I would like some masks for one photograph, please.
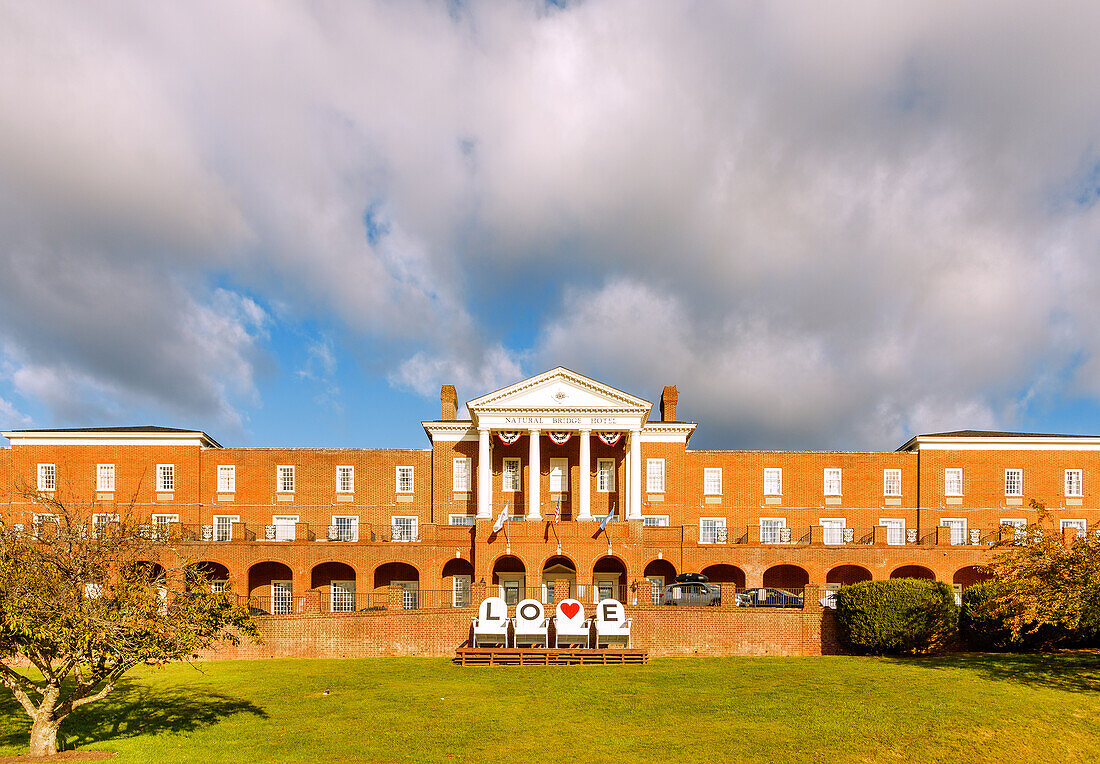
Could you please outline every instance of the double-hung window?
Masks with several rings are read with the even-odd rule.
[[[449,514],[449,525],[454,526],[473,526],[476,522],[476,516],[465,514]]]
[[[904,545],[905,541],[905,519],[879,519],[879,525],[886,528],[887,540],[887,545]]]
[[[336,489],[337,493],[343,493],[347,494],[354,493],[355,488],[354,483],[354,466],[346,465],[336,467]]]
[[[725,543],[727,539],[726,530],[726,518],[700,518],[699,542],[706,544]]]
[[[722,493],[722,468],[704,468],[704,494],[711,496],[720,496]]]
[[[391,519],[391,537],[393,541],[416,541],[418,537],[418,518],[414,516],[393,516]]]
[[[960,468],[948,468],[944,470],[944,492],[945,496],[957,497],[963,495],[963,470]]]
[[[764,492],[765,496],[782,496],[782,468],[766,468],[764,471]]]
[[[277,465],[277,492],[284,493],[291,493],[295,492],[295,467],[292,465]]]
[[[154,533],[154,538],[161,540],[167,540],[171,524],[179,522],[179,514],[152,514],[152,526]]]
[[[157,492],[173,492],[175,487],[174,474],[174,464],[158,464],[156,473],[157,477]]]
[[[946,527],[950,529],[950,545],[966,545],[967,523],[966,519],[941,519],[941,526]]]
[[[414,468],[411,466],[398,466],[396,469],[396,492],[402,494],[413,493],[414,489]]]
[[[516,458],[504,458],[502,465],[502,492],[513,492],[521,490],[521,474],[520,459]]]
[[[358,516],[333,516],[332,520],[335,531],[336,540],[351,542],[357,542],[359,539],[359,520]]]
[[[214,541],[223,542],[231,541],[233,537],[233,524],[240,521],[239,515],[215,515],[213,518],[213,529]]]
[[[760,533],[761,543],[766,544],[778,544],[782,542],[783,531],[786,527],[786,522],[785,518],[760,518]]]
[[[597,464],[596,491],[602,493],[615,491],[615,461],[612,459],[598,459]]]
[[[841,477],[842,473],[840,468],[826,468],[824,471],[824,494],[827,496],[838,496],[842,495]]]
[[[830,545],[839,545],[844,543],[844,530],[846,526],[846,520],[842,518],[821,518],[819,521],[823,531],[823,543]]]
[[[646,466],[646,482],[647,492],[652,493],[664,493],[665,489],[665,484],[664,459],[656,458],[647,459]]]
[[[116,514],[103,514],[97,513],[92,515],[93,536],[96,538],[105,538],[111,525],[119,523],[119,516]]]
[[[1004,474],[1005,495],[1012,497],[1022,496],[1022,469],[1005,469]]]
[[[884,469],[883,474],[883,495],[889,497],[900,497],[902,493],[901,469]]]
[[[471,482],[472,460],[467,457],[463,458],[454,458],[452,464],[452,474],[453,492],[458,493],[463,493],[471,491]]]
[[[56,488],[56,468],[54,464],[41,463],[37,465],[37,489],[40,491],[54,491]]]
[[[217,492],[230,494],[235,493],[235,465],[218,465],[217,472]]]
[[[104,492],[113,492],[115,489],[115,464],[97,464],[96,479],[97,491]]]
[[[568,479],[569,469],[567,458],[551,458],[549,465],[549,491],[552,493],[569,493]]]
[[[1064,533],[1067,529],[1071,528],[1076,530],[1078,540],[1079,539],[1084,539],[1086,535],[1087,522],[1083,519],[1063,519],[1059,521],[1060,523],[1060,530]]]
[[[1083,494],[1082,488],[1083,482],[1081,469],[1067,469],[1064,473],[1065,496],[1070,497],[1081,497]]]
[[[669,515],[647,515],[643,517],[643,527],[668,527],[669,523]]]

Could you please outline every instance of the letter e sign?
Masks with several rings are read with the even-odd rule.
[[[601,620],[606,621],[613,621],[615,622],[623,620],[623,615],[620,602],[614,601],[608,601],[606,600],[600,603],[601,615]]]

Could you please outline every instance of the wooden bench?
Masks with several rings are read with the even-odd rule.
[[[456,650],[455,662],[463,666],[542,665],[640,665],[648,663],[648,654],[645,650],[622,649],[516,648],[472,647],[461,647]]]

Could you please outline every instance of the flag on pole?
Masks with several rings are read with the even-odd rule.
[[[498,532],[502,529],[504,524],[508,517],[508,508],[504,506],[498,515],[492,529],[494,533]]]
[[[615,511],[615,507],[616,506],[612,505],[607,515],[599,522],[599,526],[600,530],[604,530],[609,522],[611,522],[614,518]]]
[[[554,522],[559,523],[561,519],[561,505],[562,503],[560,497],[557,501]]]

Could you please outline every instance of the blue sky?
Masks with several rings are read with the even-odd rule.
[[[424,446],[419,421],[437,416],[439,385],[456,384],[462,401],[560,364],[655,401],[666,383],[680,387],[680,416],[700,422],[695,447],[889,449],[916,433],[968,428],[1100,434],[1100,214],[1097,203],[1100,79],[1093,52],[1100,10],[1074,3],[977,2],[790,4],[394,0],[350,5],[203,2],[177,7],[130,2],[5,4],[0,10],[0,172],[0,428],[150,423],[203,429],[226,445]]]

